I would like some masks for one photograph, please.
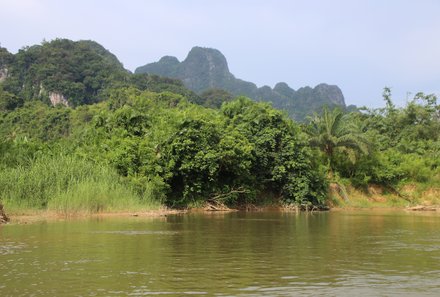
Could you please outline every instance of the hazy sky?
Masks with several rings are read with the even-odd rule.
[[[173,55],[182,61],[194,45],[219,49],[226,56],[231,72],[238,78],[254,82],[259,86],[268,85],[273,87],[276,82],[285,81],[294,89],[307,85],[314,86],[322,82],[338,85],[344,93],[347,104],[365,105],[373,107],[383,106],[381,95],[384,85],[392,88],[394,101],[400,105],[405,103],[408,92],[440,93],[440,1],[436,0],[327,0],[284,1],[234,0],[210,1],[206,0],[108,1],[79,0],[71,1],[47,0],[0,0],[1,29],[0,34],[1,45],[14,53],[24,46],[38,44],[44,39],[48,41],[55,38],[88,39],[97,41],[117,56],[126,68],[133,71],[137,67],[157,60],[164,55]]]

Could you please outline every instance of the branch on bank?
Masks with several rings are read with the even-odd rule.
[[[206,201],[204,209],[210,211],[230,211],[231,209],[227,206],[225,205],[225,201],[233,195],[240,194],[246,194],[250,192],[251,191],[244,189],[240,188],[238,189],[232,190],[226,193],[217,194],[219,193],[217,193]]]
[[[9,222],[10,219],[9,218],[4,211],[4,208],[2,204],[0,204],[0,224],[6,223]]]

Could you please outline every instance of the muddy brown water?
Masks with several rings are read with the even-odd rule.
[[[438,296],[440,292],[440,215],[436,213],[412,213],[401,211],[334,211],[321,213],[243,212],[215,214],[185,214],[156,218],[99,218],[53,222],[43,222],[25,225],[0,225],[0,296],[147,296],[152,295],[175,296],[199,295],[218,296],[297,296],[301,295],[350,296],[368,295],[395,296]]]

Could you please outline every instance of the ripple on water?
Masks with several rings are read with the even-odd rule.
[[[207,295],[208,293],[209,292],[199,291],[188,291],[180,292],[160,291],[150,291],[143,288],[133,290],[133,291],[127,295],[131,296],[139,296],[158,295],[171,295],[175,296],[188,295]]]
[[[157,231],[145,230],[141,231],[137,230],[117,230],[115,231],[96,231],[91,233],[98,234],[113,234],[130,235],[128,236],[137,235],[174,235],[179,233],[176,231]]]
[[[6,255],[15,254],[23,250],[26,246],[26,244],[18,242],[2,242],[2,243],[0,246],[0,255]]]

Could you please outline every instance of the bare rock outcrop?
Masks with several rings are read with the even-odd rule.
[[[0,83],[4,81],[7,78],[8,74],[8,69],[6,68],[0,68]]]
[[[58,92],[50,92],[49,94],[49,98],[53,106],[55,106],[59,104],[61,104],[67,107],[69,106],[68,100],[64,97],[64,95]]]

